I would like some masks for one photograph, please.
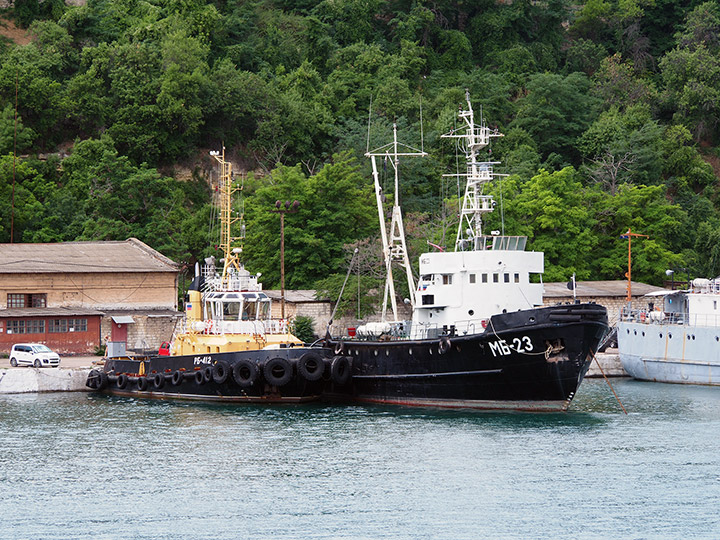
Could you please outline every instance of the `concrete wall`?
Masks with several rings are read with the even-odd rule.
[[[177,312],[173,314],[163,313],[158,314],[150,312],[123,312],[123,315],[129,315],[133,317],[134,323],[128,324],[127,347],[128,351],[135,351],[139,352],[147,350],[157,351],[161,343],[165,341],[171,341],[176,325],[183,317],[183,313]],[[105,316],[101,324],[101,341],[104,347],[110,339],[112,322],[111,316]]]
[[[0,309],[7,309],[7,297],[8,293],[47,294],[47,307],[82,307],[100,310],[137,309],[177,309],[177,274],[173,272],[154,272],[140,273],[114,272],[106,273],[14,274],[3,274],[0,280]]]

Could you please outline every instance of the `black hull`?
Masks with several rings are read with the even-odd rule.
[[[317,348],[300,347],[279,349],[178,356],[157,356],[141,359],[108,359],[102,373],[93,370],[88,379],[88,387],[114,395],[148,398],[245,403],[301,403],[319,400],[327,381],[312,375],[302,376],[297,364],[310,355],[316,360],[323,375],[329,360],[327,351]],[[274,369],[264,373],[264,367],[271,361]]]
[[[482,409],[544,411],[566,410],[583,378],[608,327],[606,309],[593,304],[573,304],[493,316],[484,333],[467,336],[447,336],[432,340],[383,342],[341,341],[330,342],[337,352],[352,358],[352,378],[348,388],[335,388],[325,396],[332,399],[415,406]]]
[[[321,400],[340,403],[361,402],[411,406],[499,410],[562,411],[568,408],[608,328],[606,309],[594,304],[571,304],[523,311],[493,316],[483,334],[459,336],[450,332],[438,339],[374,341],[328,339],[320,346],[175,357],[154,357],[140,361],[113,359],[108,361],[102,374],[92,372],[87,385],[116,395],[143,397],[246,403],[299,403]],[[256,375],[252,383],[235,373],[237,364],[254,364]],[[308,374],[307,360],[311,355],[321,371]],[[266,364],[275,362],[276,372],[268,372]]]

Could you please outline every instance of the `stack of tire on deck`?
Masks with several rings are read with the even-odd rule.
[[[113,370],[108,371],[92,370],[89,374],[85,385],[94,390],[102,390],[109,387],[114,387],[120,390],[129,390],[134,383],[139,391],[162,391],[166,385],[177,387],[190,380],[199,385],[210,383],[223,384],[231,380],[242,389],[248,389],[263,381],[271,386],[282,387],[291,382],[295,376],[302,381],[317,382],[324,378],[342,386],[349,382],[351,375],[352,358],[344,356],[336,356],[331,359],[324,359],[316,352],[308,352],[293,361],[283,357],[273,357],[261,364],[250,358],[241,358],[231,364],[222,359],[200,369],[191,370],[179,369],[175,371],[167,370],[162,373],[154,372],[144,376],[130,373],[117,373]]]

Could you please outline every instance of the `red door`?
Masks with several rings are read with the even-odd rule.
[[[111,342],[127,342],[127,324],[123,323],[117,323],[114,321],[112,321],[111,332]]]

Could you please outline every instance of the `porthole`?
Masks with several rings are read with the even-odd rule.
[[[663,336],[663,334],[661,333],[659,333],[659,337],[662,338]]]
[[[472,309],[468,311],[468,314],[471,316],[475,315],[474,314],[474,309],[473,311]]]
[[[630,331],[628,328],[626,331],[629,336]]]
[[[635,329],[634,331],[634,335],[637,335],[637,331]]]
[[[642,336],[645,337],[645,333],[646,332],[642,331]]]
[[[718,342],[720,341],[720,337],[716,336],[715,338],[717,343]]]
[[[695,335],[692,335],[692,340],[695,340]]]
[[[672,339],[672,334],[670,333],[668,333],[668,338],[671,339]]]
[[[691,340],[691,336],[689,335],[687,335],[687,339],[688,341]]]

